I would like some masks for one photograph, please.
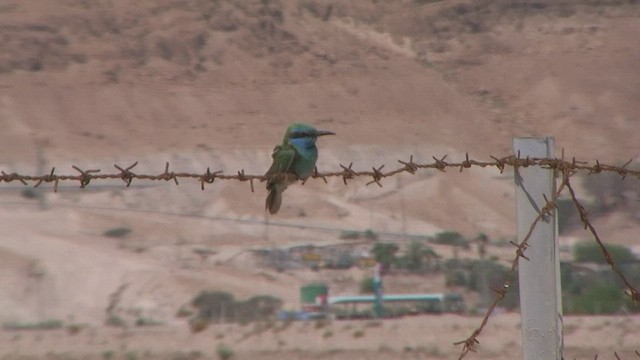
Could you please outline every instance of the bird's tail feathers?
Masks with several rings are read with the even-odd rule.
[[[270,214],[276,214],[278,211],[281,205],[282,201],[282,193],[280,192],[274,187],[274,188],[270,190],[266,199],[266,210],[268,210]]]
[[[266,204],[265,208],[269,211],[270,214],[276,214],[279,210],[281,206],[282,202],[282,194],[287,186],[280,182],[268,184],[267,188],[269,191],[268,195],[266,199]]]

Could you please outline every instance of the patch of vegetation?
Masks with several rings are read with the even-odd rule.
[[[213,322],[223,322],[229,318],[233,311],[235,300],[232,294],[226,292],[216,291],[201,291],[191,302],[192,306],[197,309],[196,317]]]
[[[202,331],[206,329],[209,325],[210,321],[209,320],[202,317],[201,317],[196,316],[190,319],[189,320],[189,324],[190,328],[193,333],[197,333]]]
[[[234,352],[231,347],[223,343],[222,343],[218,345],[216,349],[216,353],[219,359],[222,360],[226,360],[231,358],[234,354]]]
[[[152,326],[156,326],[163,325],[163,322],[150,318],[144,317],[140,317],[136,319],[135,325],[139,327]]]
[[[586,274],[569,267],[565,267],[563,275],[563,305],[565,313],[578,314],[610,314],[619,311],[625,304],[625,299],[624,288],[612,280],[612,274],[600,273],[591,273]]]
[[[480,292],[484,290],[480,287],[501,288],[511,268],[509,268],[492,259],[485,260],[473,259],[451,259],[444,262],[445,277],[447,286],[463,286],[470,290]],[[500,305],[508,309],[516,309],[519,305],[519,294],[518,277],[516,273],[510,287]]]
[[[339,237],[341,238],[339,239],[352,240],[359,239],[361,234],[360,233],[359,231],[347,230],[343,230],[345,231],[342,231]]]
[[[185,306],[181,306],[176,313],[176,317],[182,318],[185,317],[189,317],[193,315],[194,313],[192,310]]]
[[[45,355],[44,353],[44,358],[45,358],[49,360],[74,360],[78,359],[75,355],[68,351],[56,352],[58,351],[48,351]],[[29,359],[29,357],[17,357],[16,359],[24,360]]]
[[[396,258],[395,264],[398,269],[405,269],[411,272],[418,273],[422,273],[436,270],[438,267],[438,260],[440,257],[432,248],[424,245],[423,242],[414,240],[410,242],[402,255]]]
[[[412,352],[420,354],[424,354],[428,356],[429,357],[440,357],[443,355],[437,345],[432,345],[428,347],[422,345],[414,347],[408,345],[403,348],[403,351],[408,353]]]
[[[379,263],[387,270],[396,260],[396,254],[399,249],[398,245],[389,243],[376,242],[371,250],[371,252],[375,260]]]
[[[121,317],[117,315],[113,314],[110,314],[105,321],[105,325],[115,327],[125,327],[126,325],[126,321]]]
[[[580,218],[579,214],[572,199],[557,199],[555,203],[556,203],[557,207],[558,226],[558,230],[560,234],[564,234],[568,231],[572,230],[579,227],[582,224]]]
[[[7,322],[2,325],[5,330],[53,330],[63,328],[64,322],[60,320],[56,319],[52,319],[33,323],[11,322]]]
[[[375,286],[374,284],[375,282],[373,277],[365,277],[367,278],[362,279],[360,283],[360,293],[365,294],[373,294],[375,290]]]
[[[618,285],[606,282],[599,282],[587,288],[581,293],[576,296],[566,296],[567,302],[565,306],[570,313],[579,314],[611,314],[617,312],[623,304],[625,296]]]
[[[324,267],[331,269],[349,269],[355,264],[355,260],[353,256],[350,252],[345,252],[340,253],[333,258],[329,258],[324,260]]]
[[[195,350],[191,350],[193,351],[185,352],[180,351],[172,353],[170,359],[171,360],[195,360],[200,359],[204,357],[204,355],[201,351]]]
[[[113,228],[105,231],[103,234],[104,236],[114,238],[120,238],[124,237],[129,234],[132,230],[130,228],[124,227],[116,227],[118,228]]]
[[[260,296],[255,296],[245,301],[239,301],[235,303],[234,320],[237,322],[248,322],[273,319],[278,310],[282,307],[283,302],[281,299],[267,295],[258,295]]]
[[[463,235],[457,232],[453,231],[445,231],[436,234],[433,239],[436,244],[448,245],[461,247],[467,249],[470,247],[469,242]]]
[[[222,323],[229,322],[248,323],[254,321],[261,321],[273,319],[278,310],[282,307],[282,300],[272,296],[266,295],[255,296],[244,301],[239,301],[234,298],[232,294],[220,291],[202,291],[192,300],[191,305],[197,310],[190,322],[192,326],[192,330],[197,331],[202,330],[209,323]]]
[[[589,262],[601,264],[605,264],[606,260],[602,251],[597,243],[593,241],[584,241],[575,244],[573,250],[574,260],[577,262]],[[630,249],[622,245],[608,244],[606,246],[607,250],[613,258],[617,264],[630,263],[638,261],[637,257],[633,253]]]
[[[370,240],[374,240],[374,241],[378,239],[378,234],[372,230],[370,229],[368,229],[364,231],[363,236],[366,239]]]
[[[81,332],[81,330],[86,326],[79,324],[70,324],[66,327],[68,335],[75,335]]]
[[[585,189],[593,198],[593,207],[596,212],[606,212],[625,203],[627,196],[632,195],[631,193],[636,193],[640,190],[634,182],[623,181],[622,177],[615,173],[609,172],[603,172],[595,176],[587,176],[583,177],[582,185]]]
[[[360,232],[362,231],[349,230],[345,230],[341,232],[340,237],[341,239],[350,240],[361,239],[361,238],[374,241],[378,239],[378,234],[372,230],[371,229],[367,229],[367,230]]]
[[[563,303],[564,312],[568,314],[610,314],[620,312],[640,312],[640,306],[633,304],[631,299],[625,294],[626,288],[618,275],[613,272],[609,266],[602,263],[596,266],[577,263],[563,263],[561,265],[561,275]],[[640,283],[640,262],[619,262],[618,266],[632,284]],[[598,249],[598,255],[602,256]],[[576,243],[576,247],[581,245]]]

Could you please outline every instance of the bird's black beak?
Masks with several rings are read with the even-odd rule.
[[[337,135],[334,132],[322,130],[318,130],[317,129],[316,136],[333,135]]]

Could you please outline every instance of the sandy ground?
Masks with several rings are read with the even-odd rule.
[[[44,356],[64,356],[68,358],[99,358],[111,353],[119,357],[134,354],[142,358],[166,358],[199,354],[207,357],[215,355],[215,350],[222,344],[232,349],[238,359],[261,358],[270,359],[279,356],[296,359],[320,358],[325,359],[376,359],[395,358],[444,359],[457,358],[461,350],[460,346],[452,343],[464,340],[479,324],[482,318],[447,315],[432,315],[380,321],[370,320],[350,321],[267,322],[244,325],[214,325],[202,332],[193,335],[186,326],[168,326],[122,329],[107,329],[90,326],[83,327],[75,334],[68,330],[0,332],[0,340],[8,346],[3,351],[3,360]],[[610,316],[566,317],[564,321],[564,357],[568,359],[592,359],[595,354],[600,358],[614,358],[614,351],[624,359],[631,359],[638,348],[637,336],[640,326],[638,317]],[[476,353],[469,354],[469,358],[482,359],[521,358],[520,318],[518,314],[502,313],[493,316],[482,337]]]
[[[558,155],[621,164],[638,156],[636,129],[640,91],[636,43],[640,7],[636,4],[592,4],[544,2],[513,7],[508,1],[451,2],[221,1],[158,1],[133,4],[125,0],[95,2],[72,0],[61,2],[0,1],[0,169],[6,172],[76,174],[71,165],[108,172],[137,161],[136,173],[160,174],[168,161],[172,170],[201,173],[206,169],[263,174],[270,164],[270,152],[289,123],[302,120],[339,134],[321,139],[318,169],[330,172],[352,162],[355,170],[399,167],[398,159],[431,162],[433,156],[462,161],[466,153],[478,160],[509,155],[514,136],[555,136]],[[184,180],[176,184],[139,182],[126,189],[121,181],[93,182],[83,191],[74,183],[62,182],[56,195],[46,183],[36,190],[37,199],[23,197],[20,183],[0,184],[0,322],[30,324],[54,318],[82,328],[74,335],[67,329],[51,331],[0,331],[1,358],[98,358],[140,356],[173,358],[213,354],[218,343],[229,344],[239,358],[385,358],[455,358],[460,349],[450,344],[468,336],[481,319],[474,317],[430,316],[382,321],[213,326],[199,334],[190,333],[184,319],[175,318],[176,311],[202,289],[228,290],[240,298],[266,293],[282,298],[290,310],[299,307],[299,286],[310,281],[327,281],[335,293],[353,294],[366,271],[329,272],[304,270],[279,272],[259,266],[248,254],[252,250],[304,244],[324,245],[338,242],[341,231],[370,229],[382,233],[428,235],[450,229],[471,237],[483,232],[498,243],[513,239],[515,226],[512,174],[491,169],[468,169],[462,173],[425,171],[384,179],[382,189],[359,178],[345,186],[340,179],[316,180],[289,188],[279,216],[265,219],[263,183],[252,193],[247,183],[217,181],[202,191],[198,182]],[[568,317],[565,322],[565,358],[612,358],[615,350],[626,360],[638,349],[636,318],[620,317]],[[472,359],[520,359],[518,314],[500,314],[492,318]],[[622,211],[593,221],[606,241],[637,247],[638,217]],[[117,311],[131,326],[140,315],[165,323],[159,327],[115,329],[103,326],[110,297],[125,285]],[[393,291],[446,291],[442,277],[398,277],[387,284]],[[491,246],[489,252],[506,263],[513,256],[511,248]],[[564,246],[588,236],[578,228],[560,239]],[[108,238],[104,232],[121,227],[132,230],[125,238]],[[438,253],[451,257],[453,249],[437,247]],[[577,183],[580,198],[589,199]]]

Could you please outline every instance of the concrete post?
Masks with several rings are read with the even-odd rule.
[[[562,332],[562,313],[560,279],[560,271],[557,238],[557,219],[554,211],[537,224],[528,242],[529,246],[524,254],[531,260],[519,259],[519,277],[520,304],[522,320],[522,347],[524,360],[561,360],[563,343]],[[514,175],[515,179],[518,242],[522,241],[528,232],[532,224],[546,203],[543,194],[551,201],[555,192],[554,171],[535,166],[517,168]],[[514,152],[522,158],[554,158],[554,141],[552,137],[542,138],[514,138],[513,145]]]

